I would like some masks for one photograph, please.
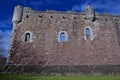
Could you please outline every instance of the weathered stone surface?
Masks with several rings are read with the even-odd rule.
[[[80,65],[74,66],[76,65],[72,66],[74,65],[65,66],[67,65],[53,66],[44,66],[46,67],[36,65],[30,66],[32,65],[25,65],[27,66],[21,65],[23,66],[19,65],[10,65],[6,66],[6,67],[9,72],[7,73],[15,73],[19,74],[23,73],[28,74],[34,74],[49,75],[108,75],[106,74],[113,75],[119,75],[120,71],[120,66],[116,65]]]
[[[60,66],[64,65],[69,67],[70,65],[74,66],[78,66],[87,65],[87,66],[92,65],[102,65],[100,66],[108,65],[120,65],[120,16],[116,16],[107,14],[102,15],[95,12],[93,17],[96,20],[92,21],[84,17],[88,14],[85,12],[80,13],[70,12],[58,12],[54,11],[40,12],[30,10],[27,8],[23,8],[22,19],[20,23],[17,23],[14,27],[11,46],[9,54],[10,54],[6,65],[8,65],[8,69],[6,69],[9,73],[9,71],[14,68],[10,67],[13,65],[17,67],[18,66],[28,66],[36,65],[37,68],[41,70],[39,66],[45,67],[50,66]],[[66,31],[68,35],[68,41],[63,43],[59,42],[58,38],[59,36],[59,32],[62,31]],[[88,25],[91,28],[92,32],[92,37],[94,39],[89,41],[85,40],[85,29]],[[23,39],[24,34],[27,30],[28,31],[32,32],[33,36],[32,37],[32,42],[24,42]],[[105,69],[101,68],[101,73],[103,73],[102,71]],[[84,68],[83,71],[85,70],[86,73],[87,67],[86,70]],[[120,66],[117,68],[119,70]],[[117,21],[114,20],[117,19]]]

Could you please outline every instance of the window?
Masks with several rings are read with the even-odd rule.
[[[74,19],[77,19],[75,16]]]
[[[53,16],[50,16],[50,18],[53,18]]]
[[[65,19],[64,15],[62,18]]]
[[[113,19],[114,22],[118,22],[118,20],[115,16]]]
[[[41,14],[40,16],[39,14],[39,18],[42,18]]]
[[[90,36],[90,29],[88,28],[86,28],[86,35],[89,36]]]
[[[30,41],[30,33],[26,33],[25,37],[25,41]]]
[[[23,39],[24,42],[32,42],[32,32],[28,31],[27,30],[24,34]]]
[[[59,35],[59,41],[62,42],[66,42],[67,41],[67,37],[68,37],[66,32],[65,31],[61,31]]]
[[[85,32],[84,30],[85,34],[85,40],[92,40],[92,32],[90,27],[85,28]]]
[[[108,21],[106,18],[105,21]]]
[[[29,15],[26,15],[26,18],[29,18]]]
[[[64,32],[63,31],[60,35],[60,40],[61,42],[65,42],[66,41],[66,37]]]

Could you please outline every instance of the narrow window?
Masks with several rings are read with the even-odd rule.
[[[42,18],[41,14],[40,16],[39,14],[39,18]]]
[[[77,19],[75,16],[74,19]]]
[[[30,41],[30,33],[26,33],[25,37],[25,41]]]
[[[50,18],[53,18],[53,16],[50,16]]]
[[[105,21],[108,21],[106,18]]]
[[[64,15],[62,18],[65,19]]]
[[[86,28],[85,31],[86,36],[86,40],[91,40],[91,32],[90,28]]]
[[[88,28],[86,28],[86,35],[89,36],[90,36],[90,29]]]
[[[59,39],[60,42],[66,42],[67,40],[67,33],[65,32],[60,32]]]
[[[118,22],[118,19],[117,18],[113,18],[114,23],[115,22]]]
[[[32,42],[32,34],[33,36],[32,32],[28,31],[26,31],[22,37],[22,40],[25,42]]]
[[[26,14],[26,18],[29,18],[28,14],[27,16]]]

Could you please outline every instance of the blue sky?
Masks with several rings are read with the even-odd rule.
[[[107,12],[111,14],[115,14],[119,15],[120,13],[120,0],[0,0],[0,54],[4,55],[6,58],[8,54],[8,50],[10,45],[10,37],[12,29],[12,18],[14,7],[17,5],[22,5],[28,7],[30,7],[36,10],[37,10],[41,11],[39,10],[46,11],[48,8],[48,10],[65,11],[75,11],[80,12],[84,10],[87,5],[89,5],[93,7],[94,7],[94,9],[98,12],[102,14],[102,13]]]

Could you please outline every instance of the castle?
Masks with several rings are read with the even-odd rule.
[[[11,46],[9,52],[9,56],[6,64],[5,71],[12,73],[34,73],[38,74],[59,75],[70,75],[91,74],[120,74],[120,16],[113,15],[107,14],[109,13],[101,14],[100,14],[94,11],[94,9],[89,6],[87,6],[85,11],[81,12],[73,12],[69,11],[65,12],[61,12],[50,10],[52,11],[36,11],[31,9],[31,8],[20,6],[16,6],[14,10],[13,19],[12,18],[13,25],[13,29],[11,41]]]

